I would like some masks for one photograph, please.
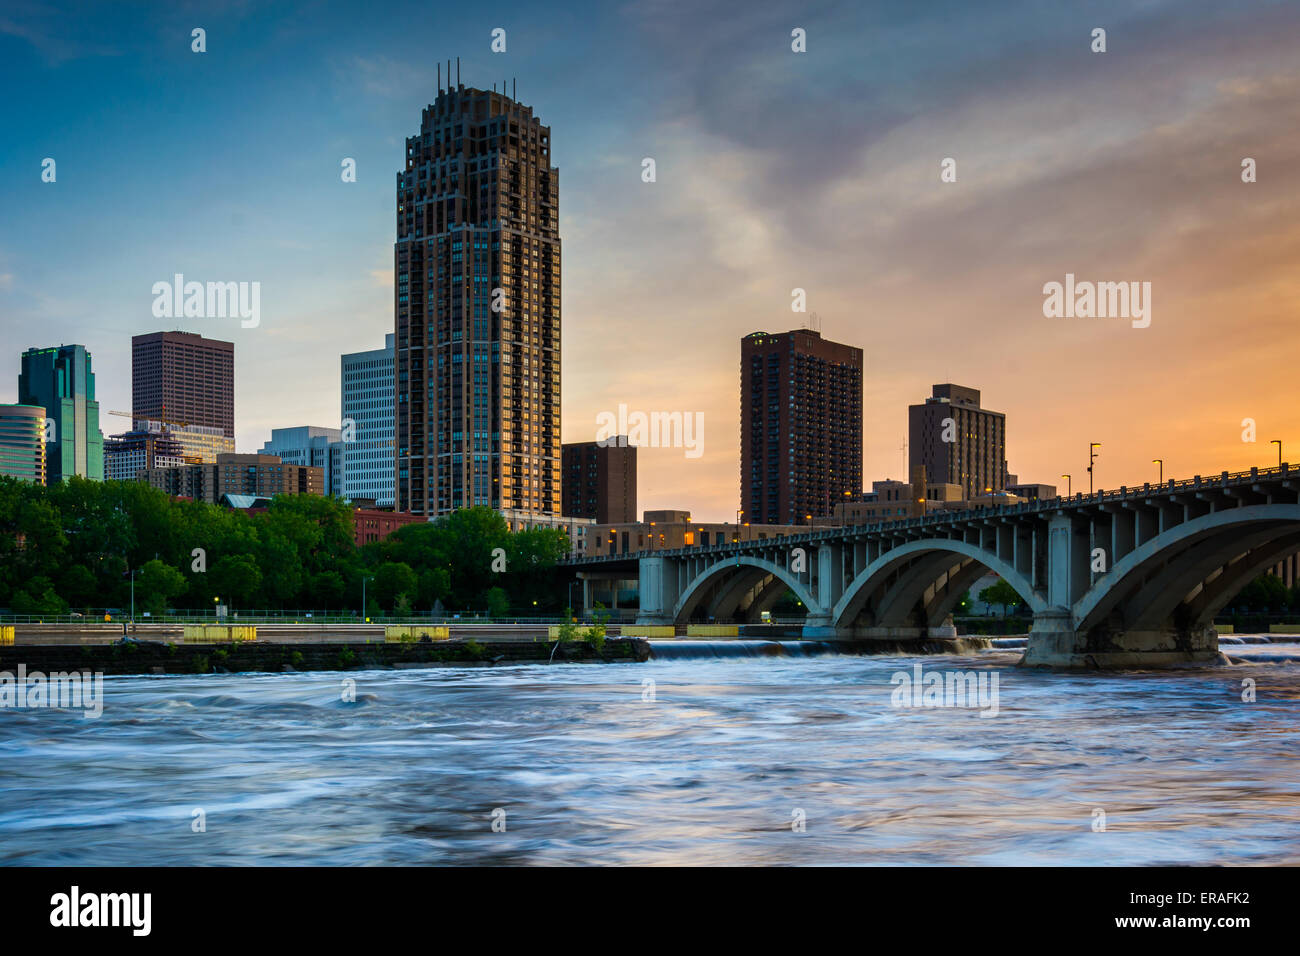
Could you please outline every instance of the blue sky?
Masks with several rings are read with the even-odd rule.
[[[0,376],[0,401],[14,400],[21,349],[77,341],[93,351],[102,409],[130,408],[129,336],[171,325],[151,316],[151,285],[181,271],[188,279],[261,281],[262,325],[195,319],[179,327],[235,341],[238,448],[254,451],[275,426],[337,423],[339,353],[379,346],[392,326],[393,183],[407,137],[434,96],[436,63],[458,56],[467,86],[517,79],[519,98],[552,127],[564,246],[564,439],[591,439],[597,413],[618,408],[705,412],[705,455],[692,461],[668,448],[643,452],[639,503],[723,519],[736,510],[739,337],[801,326],[789,290],[804,287],[824,335],[866,349],[866,476],[901,477],[907,408],[941,380],[973,385],[1009,417],[1011,471],[1054,483],[1092,439],[1108,442],[1098,478],[1107,486],[1146,480],[1149,458],[1164,455],[1168,475],[1249,466],[1268,454],[1240,442],[1239,420],[1251,414],[1272,437],[1300,439],[1300,418],[1282,398],[1300,341],[1295,327],[1300,9],[1291,3],[730,3],[650,1],[631,4],[183,4],[77,5],[6,3],[0,14],[0,351],[12,373]],[[1153,281],[1156,313],[1150,329],[1043,319],[1040,286],[1065,275]],[[1241,156],[1258,156],[1261,181],[1245,187],[1236,172]],[[1186,386],[1204,380],[1231,386],[1232,402]],[[954,156],[959,182],[940,184],[939,161]],[[790,52],[791,28],[807,29],[808,53]],[[341,158],[357,159],[358,183],[340,182]],[[1094,26],[1108,29],[1108,52],[1089,51]],[[644,156],[657,159],[658,182],[640,182]],[[57,160],[57,183],[40,182],[41,159]],[[192,28],[207,30],[207,53],[190,52]],[[494,27],[507,30],[507,53],[489,51]],[[104,416],[106,433],[126,421]]]

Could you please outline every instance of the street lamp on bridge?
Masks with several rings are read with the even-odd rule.
[[[1071,497],[1071,475],[1067,474],[1063,474],[1059,476],[1067,481],[1067,498]]]
[[[1087,470],[1089,475],[1089,495],[1093,495],[1093,481],[1094,463],[1097,456],[1095,449],[1101,446],[1101,443],[1093,442],[1090,445],[1089,459],[1090,463]]]
[[[1151,463],[1157,463],[1159,466],[1159,484],[1163,485],[1163,459],[1153,459]]]
[[[1281,440],[1273,440],[1269,443],[1278,445],[1278,467],[1282,467],[1282,457],[1283,453]]]

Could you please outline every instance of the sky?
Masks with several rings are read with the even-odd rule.
[[[509,79],[551,132],[561,191],[563,440],[592,440],[602,411],[703,413],[703,451],[640,449],[638,507],[690,509],[701,520],[730,520],[739,506],[739,354],[743,334],[807,327],[864,350],[864,477],[905,478],[908,407],[945,381],[981,389],[984,405],[1007,414],[1009,470],[1027,481],[1084,487],[1089,442],[1102,442],[1095,475],[1099,488],[1155,481],[1159,457],[1168,479],[1276,463],[1275,438],[1300,462],[1300,403],[1290,400],[1300,339],[1300,3],[1179,0],[1092,2],[775,3],[650,0],[624,4],[242,3],[33,4],[4,0],[0,19],[0,401],[15,401],[21,350],[76,341],[92,351],[104,433],[125,430],[130,402],[130,336],[175,327],[235,342],[237,450],[256,451],[275,427],[339,424],[339,353],[380,347],[393,326],[394,187],[405,144],[436,92],[435,65],[460,56],[462,83],[486,88]],[[260,281],[261,324],[244,329],[236,319],[155,319],[152,286],[178,273],[197,281]],[[1078,281],[1152,283],[1149,327],[1122,317],[1046,317],[1043,287],[1072,273]],[[357,182],[341,181],[343,158],[356,159]],[[206,53],[191,51],[193,28],[206,30]],[[806,291],[807,313],[791,312],[794,288]],[[56,182],[41,181],[44,158],[56,160]],[[806,53],[791,50],[794,29],[806,31]],[[1242,182],[1243,159],[1255,160],[1256,182]],[[496,28],[506,30],[506,52],[490,49]],[[642,181],[644,158],[655,159],[656,181]],[[1106,52],[1093,52],[1095,28],[1105,29]],[[950,157],[956,181],[940,177]]]

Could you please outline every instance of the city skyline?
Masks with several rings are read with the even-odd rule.
[[[814,313],[825,337],[864,349],[864,481],[906,477],[907,407],[935,382],[967,382],[1010,418],[1007,459],[1022,481],[1085,485],[1088,443],[1101,441],[1096,487],[1155,481],[1157,457],[1167,478],[1276,462],[1271,440],[1300,441],[1300,415],[1278,402],[1300,334],[1291,321],[1300,196],[1286,175],[1296,164],[1297,73],[1287,48],[1300,12],[1264,2],[1228,13],[1210,4],[1153,4],[1138,10],[1103,3],[1080,14],[1013,3],[996,12],[938,5],[923,58],[915,56],[917,13],[765,6],[731,34],[716,17],[683,34],[684,6],[549,14],[501,7],[509,52],[489,52],[491,21],[462,13],[440,25],[438,56],[427,53],[433,14],[411,7],[402,38],[369,23],[338,30],[344,8],[326,7],[316,28],[285,14],[219,12],[210,16],[208,53],[190,53],[191,12],[101,14],[58,25],[18,13],[0,25],[0,71],[22,95],[6,108],[13,135],[0,149],[6,219],[17,227],[0,242],[1,349],[10,356],[63,341],[93,353],[101,408],[130,408],[129,336],[172,327],[236,342],[237,449],[252,452],[276,426],[336,424],[338,354],[373,348],[392,327],[392,180],[414,112],[433,102],[435,64],[458,55],[467,85],[518,79],[519,97],[557,131],[554,164],[565,171],[564,443],[592,440],[598,414],[619,407],[703,411],[708,453],[694,460],[671,448],[643,448],[638,465],[642,509],[686,507],[704,519],[734,516],[739,439],[734,342],[748,332],[797,330]],[[152,284],[180,272],[202,281],[261,281],[264,320],[251,329],[234,320],[157,320],[150,313]],[[1045,318],[1043,285],[1067,278],[1152,283],[1148,328],[1117,319]],[[611,95],[593,98],[586,73],[548,69],[557,33],[588,44]],[[118,89],[122,111],[107,111],[86,89]],[[1108,29],[1109,51],[1092,53],[1088,37],[1098,24]],[[315,45],[312,63],[290,54],[304,31]],[[789,53],[789,30],[807,29],[808,53]],[[794,288],[806,290],[809,317],[789,311]],[[358,182],[340,182],[339,162],[356,158]],[[91,214],[101,228],[67,233],[69,221]],[[57,182],[40,182],[44,156],[58,159]],[[73,281],[53,266],[67,254],[79,261]],[[1258,161],[1258,182],[1241,182],[1244,157]],[[944,158],[955,157],[956,183],[939,179]],[[642,182],[643,158],[656,159],[656,182]],[[1256,423],[1255,443],[1242,442],[1246,418]],[[0,401],[17,401],[12,373]]]

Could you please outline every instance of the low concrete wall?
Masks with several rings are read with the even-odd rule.
[[[131,644],[55,644],[0,646],[0,670],[14,673],[21,662],[30,671],[95,671],[107,674],[190,674],[214,672],[270,672],[286,670],[340,670],[529,662],[613,662],[646,661],[650,656],[649,644],[643,640],[608,638],[599,652],[588,642],[517,641],[443,641],[424,643],[385,643],[381,642],[336,644],[319,642],[292,644],[250,641],[222,644],[142,642]]]

